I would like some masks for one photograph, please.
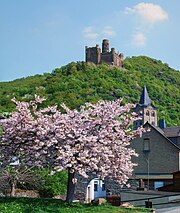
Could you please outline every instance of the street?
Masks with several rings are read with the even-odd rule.
[[[177,207],[171,207],[159,209],[156,209],[156,213],[180,213],[180,206],[175,206]]]

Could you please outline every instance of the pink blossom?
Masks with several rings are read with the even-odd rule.
[[[56,106],[50,106],[43,109],[39,109],[38,104],[43,102],[44,99],[36,95],[34,100],[29,103],[25,102],[21,102],[14,99],[13,100],[17,107],[17,112],[13,112],[10,118],[6,119],[2,122],[3,130],[1,149],[3,163],[9,163],[12,157],[15,156],[22,162],[28,165],[47,166],[51,166],[53,170],[60,171],[64,169],[69,169],[74,172],[87,177],[89,172],[94,172],[102,177],[108,176],[116,178],[121,185],[125,184],[132,173],[134,164],[132,163],[131,158],[138,155],[129,146],[133,138],[143,133],[144,129],[140,128],[134,131],[131,128],[133,121],[139,118],[136,113],[131,112],[133,105],[129,104],[121,106],[121,99],[114,101],[100,101],[95,104],[87,103],[83,106],[81,106],[79,111],[75,110],[71,110],[64,104],[60,105],[67,113],[61,113]],[[74,184],[77,179],[73,179]]]

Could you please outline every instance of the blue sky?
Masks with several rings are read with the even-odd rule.
[[[116,51],[123,52],[125,57],[144,55],[157,59],[169,64],[170,67],[180,70],[179,56],[180,50],[180,15],[179,11],[180,5],[180,0],[152,0],[148,1],[124,0],[37,0],[0,0],[0,27],[1,31],[0,36],[0,81],[10,81],[19,78],[50,72],[54,69],[73,61],[80,61],[85,60],[84,54],[85,46],[95,46],[97,42],[101,47],[102,39],[106,38],[110,40],[110,47],[115,47]]]

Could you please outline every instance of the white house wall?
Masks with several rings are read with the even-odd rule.
[[[103,185],[103,181],[97,178],[93,179],[89,182],[89,183],[87,187],[86,196],[86,200],[89,202],[97,198],[105,198],[106,196],[106,190],[103,190],[102,185]],[[94,187],[96,182],[97,182],[97,191],[94,191]]]

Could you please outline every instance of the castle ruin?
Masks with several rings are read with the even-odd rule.
[[[115,48],[111,48],[111,51],[109,51],[109,41],[108,39],[104,39],[102,43],[102,51],[101,53],[101,49],[98,44],[94,47],[85,47],[86,51],[86,62],[92,62],[97,65],[101,64],[102,63],[108,64],[110,66],[115,66],[123,68],[123,53],[118,54],[117,52],[116,54]]]

